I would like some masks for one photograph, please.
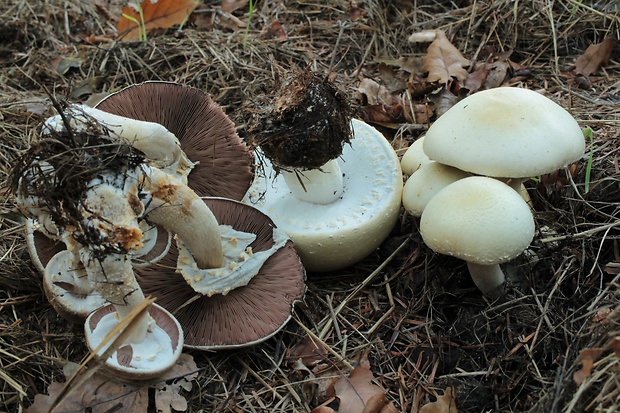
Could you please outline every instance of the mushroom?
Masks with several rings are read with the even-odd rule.
[[[178,144],[183,151],[177,156],[190,166],[179,170],[175,166],[165,169],[187,184],[199,194],[229,197],[237,200],[241,199],[250,185],[253,175],[252,165],[253,157],[247,146],[237,136],[234,125],[221,109],[203,91],[174,83],[153,81],[130,86],[107,97],[97,105],[97,109],[74,106],[72,121],[70,127],[81,126],[86,127],[94,114],[99,123],[103,122],[126,142],[132,143],[141,142],[138,146],[149,154],[151,165],[166,166],[172,153],[178,153]],[[166,254],[171,244],[171,234],[161,227],[150,222],[147,229],[143,227],[144,247],[132,255],[134,266],[145,265],[154,262]],[[58,252],[62,244],[50,239],[49,231],[43,232],[42,226],[33,220],[29,225],[28,246],[34,263],[42,271],[53,255],[45,252]],[[65,129],[64,120],[59,116],[49,121],[47,131],[56,133]],[[160,144],[168,149],[162,151],[158,150]],[[41,236],[44,232],[49,237]]]
[[[196,291],[194,283],[183,282],[188,279],[188,273],[182,274],[175,270],[179,262],[179,249],[173,247],[167,256],[156,264],[136,270],[139,282],[145,293],[156,297],[159,304],[173,313],[183,327],[186,347],[208,350],[243,347],[263,341],[278,332],[290,318],[293,305],[302,299],[305,291],[305,271],[291,241],[287,241],[265,260],[257,274],[245,285],[230,290],[222,289],[223,293],[208,294]],[[274,248],[275,244],[279,243],[276,226],[270,218],[251,206],[230,199],[206,197],[203,201],[213,213],[221,226],[229,226],[234,230],[254,234],[256,238],[248,245],[252,254],[257,255]]]
[[[522,180],[531,177],[552,172],[580,159],[585,152],[585,141],[579,125],[565,109],[543,95],[531,90],[512,87],[500,87],[475,93],[460,101],[434,122],[426,133],[423,148],[430,159],[476,174],[506,180],[515,190],[520,191]]]
[[[402,200],[403,206],[408,213],[417,217],[421,216],[427,204],[433,196],[446,186],[460,179],[470,176],[471,174],[449,166],[433,161],[429,161],[424,163],[409,177],[405,183],[402,196]]]
[[[412,175],[416,171],[423,165],[431,161],[426,155],[423,150],[424,136],[422,136],[411,144],[407,149],[401,159],[401,166],[403,174],[408,176]]]
[[[196,88],[171,82],[150,81],[132,85],[110,95],[97,104],[95,108],[123,117],[161,124],[177,138],[184,153],[194,165],[186,183],[200,196],[215,196],[241,200],[251,184],[254,174],[253,168],[254,156],[248,147],[237,135],[235,125],[215,102],[204,92]]]
[[[310,271],[331,271],[354,264],[369,255],[387,236],[395,224],[399,214],[402,189],[402,174],[397,156],[387,140],[377,130],[358,120],[350,119],[348,104],[334,86],[324,79],[308,71],[297,73],[283,73],[280,77],[282,81],[274,96],[267,97],[254,120],[249,135],[257,149],[260,165],[259,172],[243,201],[257,208],[274,219],[275,223],[292,239],[306,269]]]
[[[535,229],[533,217],[529,207],[519,194],[501,181],[487,177],[473,176],[461,179],[447,186],[430,199],[422,214],[420,224],[420,233],[427,246],[436,252],[457,257],[466,261],[471,276],[475,284],[484,294],[493,295],[500,291],[505,281],[505,276],[499,265],[513,259],[524,251],[532,241]]]

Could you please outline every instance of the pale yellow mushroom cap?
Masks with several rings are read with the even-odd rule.
[[[517,192],[507,185],[493,178],[475,176],[461,179],[449,185],[440,191],[428,202],[421,217],[420,232],[426,245],[436,252],[452,256],[481,265],[494,265],[509,261],[517,256],[528,247],[534,236],[535,225],[530,208]]]
[[[585,149],[585,140],[577,122],[565,109],[548,98],[531,90],[512,87],[501,87],[475,93],[462,100],[435,121],[426,134],[423,146],[424,151],[430,159],[476,174],[495,177],[514,178],[532,177],[554,171],[576,161],[583,156]]]

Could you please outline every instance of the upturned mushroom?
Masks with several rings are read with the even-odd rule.
[[[127,118],[160,124],[168,130],[178,139],[181,148],[193,165],[188,177],[187,185],[200,196],[213,196],[241,200],[250,186],[254,176],[254,156],[251,150],[237,134],[235,125],[221,108],[213,101],[209,95],[197,88],[172,82],[150,81],[129,86],[108,96],[96,105],[97,109]]]
[[[447,186],[431,198],[422,214],[420,222],[420,233],[426,245],[436,252],[456,257],[465,260],[474,283],[484,294],[495,295],[500,291],[505,281],[505,276],[499,265],[515,258],[527,248],[533,239],[535,227],[531,209],[519,194],[501,181],[487,177],[474,176],[461,179]]]
[[[424,152],[430,159],[471,173],[493,177],[504,180],[520,192],[522,180],[554,171],[580,159],[585,152],[585,141],[578,123],[564,108],[541,94],[531,90],[513,87],[500,87],[475,93],[460,101],[434,122],[426,133],[423,146]]]
[[[300,72],[283,72],[279,74],[280,83],[272,93],[262,99],[248,135],[257,150],[260,163],[257,176],[243,201],[272,217],[277,225],[291,237],[306,269],[310,271],[331,271],[354,264],[373,252],[391,231],[399,215],[402,186],[402,175],[397,156],[388,142],[377,130],[362,122],[351,118],[351,111],[344,95],[325,79],[307,70]]]
[[[86,301],[91,299],[90,292],[94,291],[103,299],[113,305],[114,311],[87,327],[87,343],[94,350],[120,320],[145,299],[135,279],[131,263],[131,254],[143,247],[143,235],[138,219],[145,211],[138,185],[143,155],[132,147],[109,136],[109,130],[89,121],[89,127],[51,132],[51,136],[45,137],[36,143],[18,159],[11,176],[11,186],[16,191],[18,203],[25,213],[46,224],[46,230],[65,243],[67,249],[55,255],[45,268],[45,277],[50,277],[52,286],[62,288],[65,279],[73,288],[65,294],[84,296]],[[141,317],[123,344],[123,355],[118,351],[104,362],[109,368],[137,378],[149,378],[162,373],[174,364],[182,349],[182,330],[170,314],[160,309],[158,319],[154,320],[147,314]]]

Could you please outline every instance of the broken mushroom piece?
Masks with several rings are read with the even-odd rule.
[[[420,233],[427,246],[436,252],[456,257],[466,261],[471,276],[475,284],[485,295],[496,295],[503,287],[506,277],[498,264],[512,260],[526,249],[533,239],[535,227],[533,217],[529,207],[519,194],[501,181],[492,178],[475,176],[461,179],[447,186],[436,194],[428,203],[422,214],[420,224]]]
[[[172,248],[169,254],[157,264],[136,270],[138,280],[144,292],[157,298],[158,304],[172,312],[183,327],[186,347],[208,350],[242,347],[260,342],[272,336],[280,330],[290,318],[294,304],[302,300],[305,290],[305,271],[293,246],[289,239],[268,258],[264,262],[257,273],[247,284],[222,293],[208,294],[197,292],[185,276],[176,270],[179,259],[177,248]],[[271,249],[279,242],[275,224],[269,217],[252,207],[232,200],[220,198],[204,198],[203,201],[212,212],[221,226],[230,226],[233,230],[255,235],[249,246],[251,254],[260,254]]]
[[[182,150],[194,165],[186,184],[200,196],[215,196],[241,200],[252,182],[254,157],[250,150],[237,134],[233,123],[223,111],[207,94],[196,88],[170,82],[151,81],[129,86],[107,97],[97,104],[95,108],[123,117],[161,124],[179,140]]]
[[[78,130],[90,127],[104,127],[109,129],[111,135],[132,146],[143,153],[152,165],[166,169],[169,173],[177,175],[183,180],[192,169],[193,165],[181,149],[178,139],[161,124],[133,119],[116,115],[83,105],[72,104],[65,108],[64,113],[48,118],[44,124],[43,133],[60,132],[66,129],[65,120],[69,122],[69,129]]]
[[[272,218],[278,226],[292,239],[306,269],[310,271],[331,271],[354,264],[372,253],[391,231],[399,215],[402,186],[402,175],[398,158],[387,140],[374,128],[358,120],[351,120],[348,104],[341,93],[325,79],[308,71],[283,75],[284,81],[273,97],[273,102],[260,109],[249,134],[253,142],[258,147],[259,173],[243,201],[257,208]]]
[[[522,180],[554,171],[580,159],[585,152],[585,141],[581,130],[575,119],[562,107],[543,95],[531,90],[512,87],[500,87],[475,93],[460,101],[434,122],[426,133],[423,148],[430,159],[471,173],[493,177],[507,181],[515,190],[520,191]]]

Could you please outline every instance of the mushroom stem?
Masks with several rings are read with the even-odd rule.
[[[336,159],[329,161],[319,168],[311,170],[301,170],[283,171],[281,172],[288,187],[296,198],[302,201],[325,205],[334,202],[340,198],[343,192],[343,175]]]
[[[162,125],[157,123],[137,120],[116,115],[83,105],[71,105],[67,110],[73,127],[80,128],[88,125],[89,119],[93,118],[109,129],[112,133],[142,152],[159,167],[166,167],[178,163],[183,166],[191,164],[181,149],[179,141],[174,134],[169,131]],[[57,131],[63,131],[65,127],[61,115],[56,115],[46,120],[45,124],[47,128]]]
[[[97,290],[101,296],[114,305],[119,319],[123,319],[128,314],[139,304],[145,299],[145,297],[135,278],[129,255],[117,254],[111,254],[102,259],[95,259],[90,255],[90,251],[82,248],[82,259],[89,274],[95,282],[97,286]],[[133,325],[135,326],[126,340],[126,343],[139,343],[143,341],[149,328],[151,319],[147,312]]]
[[[152,194],[152,199],[146,208],[147,219],[151,222],[162,226],[177,235],[189,249],[199,268],[220,268],[224,262],[219,225],[212,212],[194,191],[175,178],[156,168],[145,168],[145,173],[141,177],[141,187]]]
[[[497,291],[505,282],[505,276],[499,264],[491,265],[483,265],[470,262],[466,262],[471,276],[475,284],[481,291],[484,295],[490,295]]]

